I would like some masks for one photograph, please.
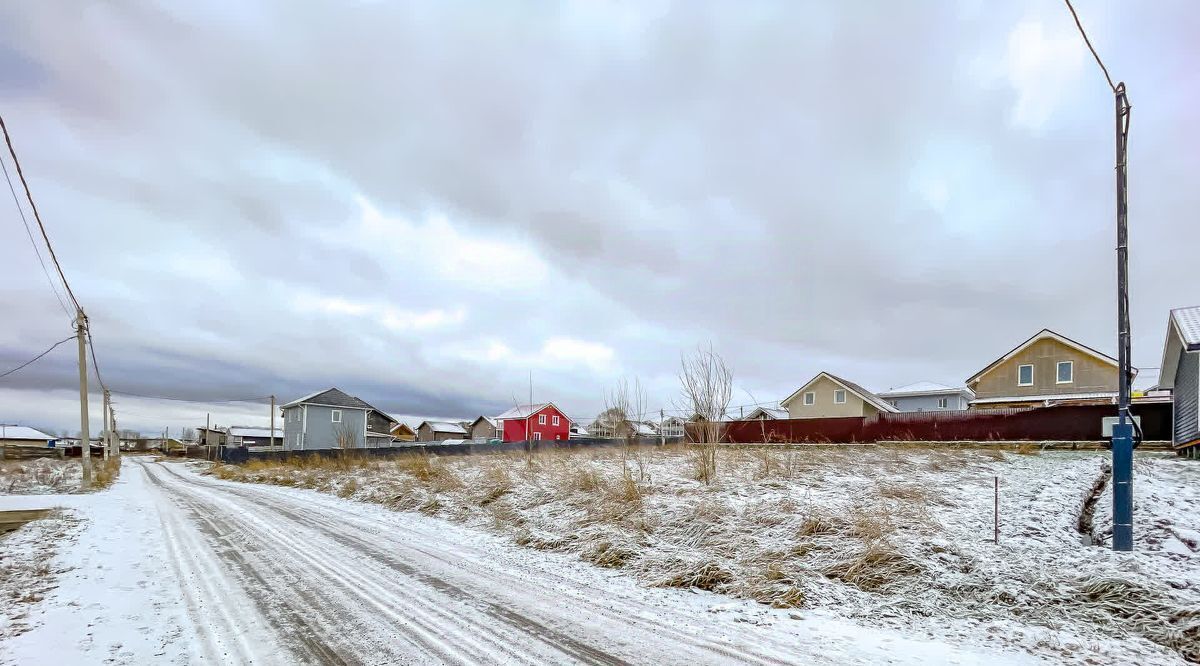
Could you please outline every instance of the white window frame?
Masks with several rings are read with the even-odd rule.
[[[541,432],[536,430],[533,434],[533,439],[536,440],[541,440]]]
[[[938,398],[938,409],[944,409],[948,408],[948,398],[944,397]]]
[[[544,414],[539,414],[538,417],[538,424],[541,425],[545,425],[546,423],[546,415]]]
[[[559,426],[560,424],[560,417],[559,415],[556,415],[552,416],[552,425],[555,426]]]
[[[1069,361],[1060,361],[1056,363],[1056,384],[1072,384],[1074,376],[1073,373],[1073,361],[1067,360]],[[1061,367],[1066,364],[1070,369],[1070,378],[1065,381],[1061,379]]]
[[[331,423],[342,423],[342,410],[335,409],[331,411]]]
[[[803,404],[806,406],[811,406],[815,404],[815,392],[810,391],[803,394]]]
[[[834,389],[834,398],[833,400],[834,404],[845,404],[847,400],[847,391],[844,389]],[[840,394],[840,401],[839,398],[839,392]]]
[[[1017,385],[1022,387],[1029,386],[1033,386],[1035,382],[1034,369],[1034,364],[1022,364],[1018,366]],[[1026,383],[1021,381],[1021,370],[1026,367],[1030,368],[1030,381]]]

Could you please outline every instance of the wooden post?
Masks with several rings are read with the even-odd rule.
[[[999,481],[998,476],[994,476],[994,541],[998,546],[999,540]]]
[[[82,482],[84,487],[90,487],[92,482],[92,470],[90,458],[90,439],[86,353],[86,319],[81,309],[77,311],[76,322],[78,353],[81,431],[81,458],[83,475]]]

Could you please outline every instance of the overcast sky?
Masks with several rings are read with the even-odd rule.
[[[115,390],[201,399],[278,395],[282,402],[333,385],[395,414],[465,417],[497,412],[533,394],[579,416],[594,416],[617,378],[640,376],[655,407],[676,404],[679,353],[710,342],[735,370],[735,404],[779,400],[823,369],[878,390],[923,380],[957,384],[1044,326],[1115,355],[1113,98],[1062,2],[576,3],[87,3],[28,0],[0,4],[0,105],[64,270],[90,317],[104,380]],[[1076,7],[1115,78],[1127,81],[1134,109],[1129,146],[1133,362],[1157,367],[1169,308],[1199,303],[1200,128],[1200,4],[1077,0]],[[0,371],[16,365],[72,332],[0,182]],[[33,366],[0,381],[0,422],[79,429],[74,346],[67,343]],[[266,407],[174,403],[121,396],[120,425],[149,431],[202,423],[207,411],[221,424],[266,422]]]

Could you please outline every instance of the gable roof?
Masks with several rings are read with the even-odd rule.
[[[934,382],[922,381],[911,384],[879,392],[875,395],[882,397],[907,397],[933,395],[945,395],[962,394],[974,398],[974,392],[964,386],[954,387]]]
[[[418,430],[422,427],[428,425],[433,432],[453,433],[460,434],[466,434],[466,430],[458,422],[434,421],[424,421],[418,426]]]
[[[1048,329],[1042,330],[988,365],[964,382],[969,386],[977,381],[983,376],[1040,340],[1051,339],[1103,362],[1116,366],[1120,365],[1116,359]]]
[[[406,423],[400,421],[396,421],[395,425],[390,428],[389,433],[393,434],[402,428],[408,431],[409,434],[416,434],[414,429]]]
[[[1166,339],[1164,343],[1163,356],[1160,365],[1160,374],[1158,388],[1173,388],[1179,355],[1184,352],[1200,351],[1200,306],[1171,309],[1168,319]]]
[[[335,387],[330,388],[308,395],[280,406],[281,409],[297,406],[303,404],[314,404],[318,405],[375,411],[388,418],[392,418],[383,411],[356,397],[349,395]]]
[[[782,401],[780,405],[784,407],[818,380],[824,377],[840,385],[880,411],[892,413],[898,413],[898,409],[868,390],[859,385],[826,372],[822,371]]]
[[[58,438],[27,426],[0,425],[0,439],[40,441],[44,443],[51,440],[57,440]]]
[[[471,428],[473,428],[478,424],[480,420],[484,420],[493,428],[497,428],[497,418],[489,417],[481,415],[471,422]]]
[[[496,421],[511,419],[525,419],[541,411],[547,407],[553,407],[565,416],[564,412],[552,403],[548,402],[516,406],[495,417]]]
[[[759,406],[744,418],[750,420],[756,419],[761,417],[765,417],[771,419],[786,419],[790,418],[789,412],[785,409],[780,408]]]

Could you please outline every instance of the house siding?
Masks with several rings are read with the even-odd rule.
[[[846,388],[846,403],[838,404],[834,402],[834,391],[845,388],[827,377],[822,376],[798,393],[785,407],[791,418],[817,418],[871,416],[880,411],[866,402]],[[815,392],[814,405],[804,405],[804,395],[808,392]]]
[[[499,434],[497,428],[493,426],[485,420],[480,420],[473,425],[469,433],[469,437],[474,440],[486,440],[498,438]]]
[[[364,432],[367,410],[351,408],[337,408],[308,404],[307,409],[307,426],[303,441],[305,450],[340,448],[337,437],[339,427],[345,427],[355,436],[352,448],[360,448],[364,446]],[[332,423],[332,413],[334,409],[340,409],[342,413],[342,423]]]
[[[529,434],[526,433],[526,419],[507,419],[502,422],[503,430],[503,442],[522,441],[527,438],[534,439],[534,433],[540,433],[540,440],[566,440],[570,438],[570,419],[551,404],[528,417]],[[547,416],[545,424],[538,424],[538,417],[541,413]],[[561,418],[558,426],[553,425],[553,418],[556,414]]]
[[[901,396],[897,397],[879,396],[884,400],[889,402],[902,412],[954,411],[968,409],[968,399],[960,394],[947,395]],[[938,406],[940,398],[947,398],[947,406],[943,408]]]
[[[452,439],[465,439],[466,435],[462,433],[452,432],[436,432],[427,424],[422,423],[418,428],[417,433],[417,441],[424,442],[437,442]]]
[[[1200,351],[1180,353],[1173,392],[1173,429],[1175,444],[1186,444],[1200,439]]]
[[[978,399],[1005,397],[1019,398],[1028,396],[1104,392],[1117,392],[1119,373],[1116,367],[1077,350],[1053,339],[1041,339],[980,377],[972,387]],[[1057,384],[1057,364],[1061,361],[1073,361],[1073,382],[1065,384]],[[1018,366],[1029,364],[1034,366],[1033,384],[1029,386],[1018,386]]]

